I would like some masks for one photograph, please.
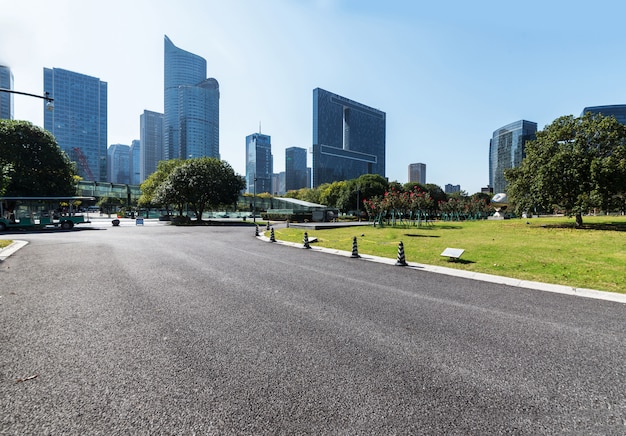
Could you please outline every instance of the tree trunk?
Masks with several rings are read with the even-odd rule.
[[[575,216],[576,225],[575,223],[576,228],[582,228],[583,224],[583,220],[582,215],[581,213],[577,213]]]

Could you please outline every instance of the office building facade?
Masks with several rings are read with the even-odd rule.
[[[130,147],[130,170],[129,168],[130,179],[129,183],[132,185],[138,185],[141,183],[140,174],[140,165],[141,151],[140,140],[133,140]]]
[[[489,185],[493,187],[493,193],[506,193],[507,182],[504,176],[504,170],[516,167],[520,165],[522,160],[525,156],[525,142],[536,139],[537,123],[524,120],[520,120],[502,127],[494,132],[490,141],[489,154]]]
[[[626,125],[626,105],[604,105],[606,106],[601,106],[585,107],[581,114],[582,117],[585,113],[589,112],[593,114],[601,114],[605,116],[614,116],[619,123]]]
[[[44,128],[54,135],[59,145],[76,164],[77,170],[80,177],[87,181],[107,181],[107,83],[102,81],[98,78],[58,68],[44,68],[44,89],[54,100],[54,110],[44,110]]]
[[[308,187],[307,178],[307,149],[296,147],[290,147],[285,150],[285,192],[292,190],[296,190]]]
[[[408,182],[414,183],[425,184],[426,182],[426,164],[422,163],[413,163],[408,165]]]
[[[164,53],[164,114],[163,159],[181,158],[185,159],[205,156],[219,158],[219,85],[216,79],[211,78],[207,79],[207,67],[206,60],[199,56],[176,47],[167,36],[165,36]]]
[[[386,133],[386,113],[316,87],[313,91],[313,187],[336,181],[353,179],[365,174],[378,174],[385,177]]]
[[[13,94],[6,92],[0,92],[0,119],[13,119],[14,115],[14,111]],[[13,90],[14,82],[13,73],[9,67],[0,65],[0,88],[11,90]]]
[[[130,146],[122,144],[113,144],[108,147],[107,156],[107,181],[111,183],[122,184],[130,184]]]
[[[246,180],[248,193],[273,193],[272,189],[273,157],[271,151],[271,137],[260,133],[254,133],[246,137]]]
[[[163,123],[164,115],[161,113],[145,110],[140,116],[140,152],[139,173],[140,183],[146,180],[151,174],[155,172],[159,161],[163,160]]]
[[[461,189],[460,185],[458,185],[446,184],[444,187],[444,192],[447,194],[459,193],[461,190]]]

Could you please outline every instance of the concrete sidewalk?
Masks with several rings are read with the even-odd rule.
[[[27,241],[17,240],[13,240],[12,244],[2,249],[0,249],[0,262],[4,261],[4,260],[17,251],[29,243]]]

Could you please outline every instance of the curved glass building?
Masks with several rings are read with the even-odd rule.
[[[626,125],[626,105],[607,105],[603,106],[585,107],[580,115],[582,116],[589,111],[593,114],[601,114],[605,116],[614,116],[618,122]]]
[[[506,193],[507,182],[504,177],[504,170],[510,168],[519,166],[525,155],[525,143],[536,138],[537,127],[537,123],[524,120],[520,120],[502,127],[494,132],[490,141],[489,160],[489,185],[493,187],[493,193]]]
[[[163,141],[164,145],[163,154],[164,159],[201,157],[205,156],[219,158],[219,85],[216,79],[211,78],[207,79],[207,67],[206,60],[199,56],[176,47],[169,38],[165,35],[164,50],[164,94]]]

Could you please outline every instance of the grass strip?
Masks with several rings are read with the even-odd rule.
[[[490,221],[436,222],[432,225],[416,226],[410,222],[392,227],[351,227],[310,231],[291,227],[275,229],[276,239],[294,242],[302,242],[304,231],[308,232],[309,238],[317,238],[316,246],[348,251],[352,251],[353,237],[357,237],[358,253],[391,258],[397,258],[398,243],[402,240],[407,262],[422,263],[533,281],[621,293],[626,293],[626,217],[585,217],[583,229],[575,229],[573,219],[558,217]],[[456,262],[440,255],[446,247],[465,249],[462,257]]]

